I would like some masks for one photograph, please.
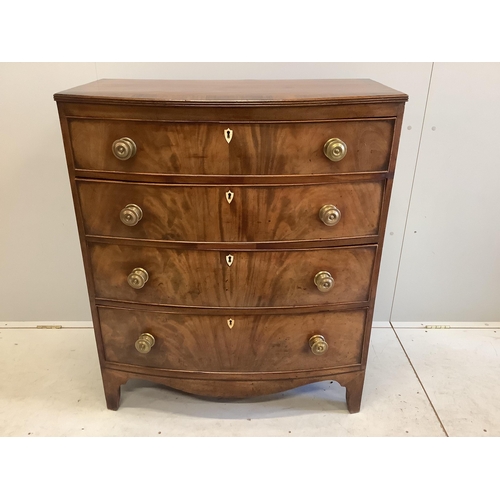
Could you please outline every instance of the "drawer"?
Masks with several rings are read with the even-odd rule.
[[[138,184],[111,182],[79,181],[78,186],[86,234],[115,237],[178,241],[240,242],[289,241],[359,237],[377,235],[383,194],[384,181],[328,184],[323,185],[270,187],[246,186],[183,186]]]
[[[119,363],[175,370],[202,371],[255,372],[323,369],[360,364],[366,312],[362,310],[293,315],[190,315],[146,312],[142,311],[99,307],[99,314],[106,361]],[[312,353],[311,346],[316,341],[319,348],[326,347],[320,336],[310,341],[314,335],[321,335],[328,346],[324,354],[316,355]],[[142,333],[149,333],[154,339],[154,346],[149,338],[138,347],[150,352],[139,352],[135,345]],[[232,329],[227,325],[231,319]]]
[[[87,119],[69,119],[69,125],[75,168],[80,169],[142,173],[229,175],[281,175],[384,171],[388,169],[395,120],[362,120],[298,123],[243,124],[239,123],[174,123]],[[346,156],[339,161],[331,161],[324,154],[325,142],[335,138],[341,139],[347,148]],[[129,159],[118,159],[113,152],[113,143],[125,137],[133,141],[121,146],[123,156],[134,153]],[[233,136],[228,144],[226,135],[229,128]]]
[[[142,303],[210,307],[278,307],[363,302],[368,300],[376,245],[309,250],[279,251],[247,251],[181,250],[147,246],[99,244],[91,242],[89,249],[97,298]],[[331,279],[326,274],[315,276],[321,272],[330,273]],[[130,282],[137,286],[143,286],[137,289],[130,286]],[[318,289],[323,285],[326,292]]]

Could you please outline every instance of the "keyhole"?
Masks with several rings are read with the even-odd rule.
[[[230,254],[226,256],[226,261],[228,266],[231,266],[234,260],[234,257]]]
[[[232,130],[228,128],[229,129],[224,130],[224,135],[225,139],[228,144],[230,143],[233,136],[233,132]]]
[[[226,192],[226,199],[229,204],[233,201],[234,193],[229,190],[229,191]]]
[[[232,329],[234,325],[234,321],[233,319],[229,319],[228,318],[227,323],[230,329]]]

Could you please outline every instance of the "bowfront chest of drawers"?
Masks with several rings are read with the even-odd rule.
[[[56,94],[83,256],[104,387],[108,408],[118,409],[121,385],[131,378],[146,379],[197,395],[237,398],[274,393],[321,380],[335,380],[345,387],[348,410],[356,413],[360,408],[381,252],[406,95],[369,80],[220,81],[101,80]]]

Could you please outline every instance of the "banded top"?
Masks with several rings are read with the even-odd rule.
[[[298,80],[149,80],[127,79],[102,79],[54,94],[55,101],[64,102],[107,104],[169,105],[244,106],[330,104],[348,104],[386,102],[403,102],[408,100],[408,95],[369,79],[332,79]]]

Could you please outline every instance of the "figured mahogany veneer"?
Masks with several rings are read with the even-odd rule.
[[[276,80],[202,80],[103,79],[60,92],[54,96],[56,101],[66,103],[101,104],[111,104],[116,108],[115,115],[119,115],[122,107],[128,105],[145,105],[159,107],[174,105],[180,106],[190,112],[195,108],[209,106],[217,108],[232,107],[274,107],[284,108],[288,107],[339,104],[355,105],[360,104],[403,103],[408,99],[407,95],[370,79]]]
[[[198,395],[235,398],[268,394],[323,380],[333,379],[345,387],[348,410],[356,413],[360,408],[381,253],[406,95],[369,80],[214,81],[101,80],[56,94],[83,256],[107,405],[115,411],[120,403],[120,388],[129,378],[140,378]],[[347,154],[339,161],[332,161],[323,152],[326,141],[339,138],[347,147]],[[330,227],[320,217],[321,208],[333,205],[341,217]],[[313,281],[318,272],[327,271],[335,283],[324,293]],[[128,276],[137,269],[148,277],[142,289],[131,288]],[[134,147],[128,160],[115,157],[122,153],[112,146],[119,139]],[[131,205],[138,215],[134,225],[126,225],[122,210]]]
[[[98,307],[103,337],[106,361],[171,370],[211,372],[267,372],[315,370],[360,365],[366,310],[361,309],[348,311],[294,315],[240,315],[236,312],[223,315],[195,315],[149,312]],[[151,352],[144,354],[138,352],[133,346],[140,332],[154,332],[155,344]],[[323,335],[330,346],[323,356],[311,355],[308,341],[310,337],[317,334]],[[229,329],[227,322],[230,318],[235,324]]]
[[[147,173],[225,175],[270,175],[321,174],[345,172],[386,171],[388,167],[394,120],[340,121],[313,123],[248,124],[234,123],[206,124],[91,120],[73,119],[68,121],[76,169],[82,169]],[[323,145],[331,137],[340,137],[349,147],[344,161],[333,163],[323,154]],[[123,137],[130,137],[137,146],[137,153],[127,161],[118,160],[111,152],[110,144]],[[223,130],[232,129],[233,137],[229,143],[224,139]]]
[[[356,247],[291,251],[244,251],[222,252],[211,250],[188,250],[93,243],[88,246],[93,272],[96,298],[152,304],[234,308],[247,307],[284,307],[308,305],[322,305],[368,301],[376,249],[375,245]],[[150,277],[142,289],[134,289],[127,284],[127,277],[136,268],[144,268]],[[314,283],[315,274],[323,270],[331,273],[335,283],[329,292],[320,292]],[[234,258],[230,267],[226,260],[228,254]]]
[[[332,183],[308,186],[194,186],[156,185],[116,182],[79,181],[77,184],[84,217],[86,235],[155,240],[201,242],[260,242],[352,238],[377,235],[384,188],[384,181],[370,181],[351,183]],[[130,227],[122,223],[119,216],[121,210],[131,202],[143,210],[143,218],[134,226]],[[320,220],[319,211],[325,205],[333,205],[341,211],[340,221],[335,226],[327,226]],[[225,196],[229,190],[235,196],[229,205]]]

